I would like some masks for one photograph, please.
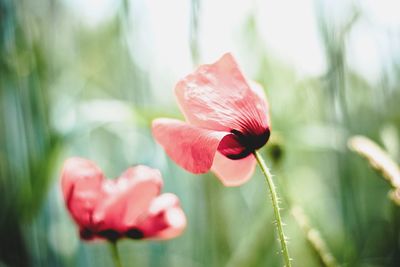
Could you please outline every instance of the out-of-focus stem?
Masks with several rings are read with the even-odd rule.
[[[282,254],[285,263],[285,267],[291,267],[290,258],[286,238],[284,234],[283,227],[278,200],[278,198],[275,186],[273,182],[272,176],[262,157],[256,150],[254,154],[261,169],[265,177],[266,181],[268,185],[275,217],[278,234],[282,250]]]
[[[327,267],[337,267],[339,266],[335,258],[329,250],[325,242],[318,231],[316,229],[312,228],[307,217],[304,213],[303,209],[299,206],[294,206],[291,210],[292,214],[304,233],[308,242],[313,249],[319,257],[322,264]]]
[[[111,253],[112,257],[115,267],[122,267],[122,265],[118,250],[116,242],[109,242],[110,246]]]

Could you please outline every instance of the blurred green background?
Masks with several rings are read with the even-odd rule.
[[[262,175],[258,169],[250,182],[238,188],[226,188],[211,174],[195,176],[176,166],[152,139],[150,129],[151,120],[160,116],[182,118],[173,94],[174,84],[199,64],[215,62],[224,52],[232,51],[248,77],[263,84],[271,106],[272,138],[262,151],[275,177],[281,199],[293,266],[303,267],[324,266],[308,241],[304,232],[290,212],[292,206],[301,206],[311,226],[317,230],[339,265],[353,267],[400,266],[400,209],[387,198],[390,185],[362,159],[346,148],[348,138],[356,134],[366,135],[384,147],[395,161],[400,161],[400,5],[398,0],[329,1],[319,0],[278,1],[200,0],[0,0],[0,266],[113,266],[106,243],[84,243],[79,240],[75,226],[65,208],[60,194],[59,175],[63,161],[70,156],[86,157],[97,162],[109,177],[116,177],[130,165],[144,164],[161,169],[165,182],[164,192],[173,192],[179,196],[188,218],[188,228],[181,237],[167,242],[135,242],[128,239],[118,243],[124,266],[282,266],[270,202]]]

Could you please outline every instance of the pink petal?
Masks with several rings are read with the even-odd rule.
[[[103,188],[107,196],[97,207],[93,215],[93,221],[97,226],[98,231],[111,229],[121,233],[125,231],[137,223],[139,218],[146,215],[150,205],[153,200],[160,192],[162,185],[162,179],[159,171],[145,166],[138,166],[127,169],[118,179],[108,180],[104,183]]]
[[[231,54],[226,54],[214,64],[200,66],[194,73],[187,76],[176,85],[176,95],[181,108],[186,118],[190,123],[203,128],[229,132],[234,129],[243,133],[250,133],[253,135],[258,135],[264,133],[269,126],[268,115],[268,106],[265,97],[260,96],[260,88],[252,90]]]
[[[260,98],[264,100],[268,108],[268,102],[263,88],[262,85],[257,82],[253,81],[249,81],[250,87]]]
[[[61,176],[61,185],[63,194],[67,207],[75,221],[81,226],[84,227],[91,224],[91,215],[96,206],[102,199],[103,194],[101,190],[102,183],[104,179],[104,176],[101,170],[92,162],[88,160],[80,158],[69,158],[64,164]]]
[[[221,181],[225,186],[238,186],[244,183],[250,179],[254,171],[256,163],[255,157],[252,155],[250,155],[245,158],[238,160],[231,160],[221,154],[218,151],[215,156],[213,165],[211,169]]]
[[[219,132],[196,127],[175,119],[167,119],[163,118],[154,120],[152,126],[153,134],[155,138],[164,148],[169,156],[179,165],[188,171],[194,173],[205,173],[211,168],[216,151],[220,142],[224,136],[229,135],[227,132]]]
[[[166,239],[174,237],[180,234],[186,226],[186,218],[180,206],[178,198],[172,194],[164,194],[159,196],[163,182],[159,171],[145,166],[138,166],[127,169],[119,178],[111,180],[105,178],[102,172],[95,164],[88,160],[73,157],[65,162],[62,173],[62,190],[68,208],[79,227],[81,238],[85,240],[106,239],[113,241],[123,237],[137,238]]]
[[[181,234],[186,227],[187,222],[186,217],[180,206],[180,202],[176,195],[170,193],[166,193],[161,195],[155,199],[151,204],[149,211],[148,216],[139,226],[143,233],[144,238],[149,239],[168,239],[173,238]]]

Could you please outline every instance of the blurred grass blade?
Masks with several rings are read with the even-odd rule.
[[[24,4],[0,0],[0,161],[0,256],[0,260],[11,266],[28,266],[34,252],[28,251],[27,242],[33,243],[37,240],[27,240],[24,230],[26,225],[30,224],[40,209],[50,184],[52,171],[61,140],[50,125],[49,117],[50,111],[49,86],[50,66],[47,56],[43,39],[34,32],[36,24],[32,22],[27,10],[23,10]]]
[[[192,60],[194,66],[198,65],[199,63],[200,56],[199,43],[199,22],[200,4],[200,0],[191,0],[190,24],[190,33],[189,37],[190,39],[189,41]]]
[[[349,148],[363,157],[367,159],[371,166],[375,169],[379,171],[394,188],[400,188],[400,169],[397,163],[393,161],[386,151],[385,151],[374,142],[368,138],[363,136],[355,136],[350,138],[348,144]]]
[[[314,251],[318,256],[322,264],[326,267],[339,267],[338,263],[332,253],[330,252],[328,247],[323,239],[320,234],[319,231],[311,227],[309,220],[305,214],[303,209],[299,206],[294,206],[291,210],[291,212],[297,222],[304,233],[308,243]]]
[[[389,154],[374,142],[368,138],[363,136],[355,136],[350,138],[348,144],[349,148],[363,157],[367,159],[371,166],[382,174],[382,175],[391,185],[394,189],[389,192],[389,198],[398,205],[400,205],[400,168],[398,164],[389,156]]]

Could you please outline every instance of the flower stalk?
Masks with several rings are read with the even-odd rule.
[[[258,151],[254,151],[254,155],[265,177],[269,190],[275,217],[278,234],[281,246],[281,252],[285,263],[285,267],[291,267],[291,265],[289,253],[286,239],[284,234],[283,227],[283,223],[281,218],[280,211],[276,189],[273,181],[272,176],[262,157]]]
[[[110,249],[112,257],[115,267],[122,267],[122,265],[116,242],[109,242],[110,246]]]

